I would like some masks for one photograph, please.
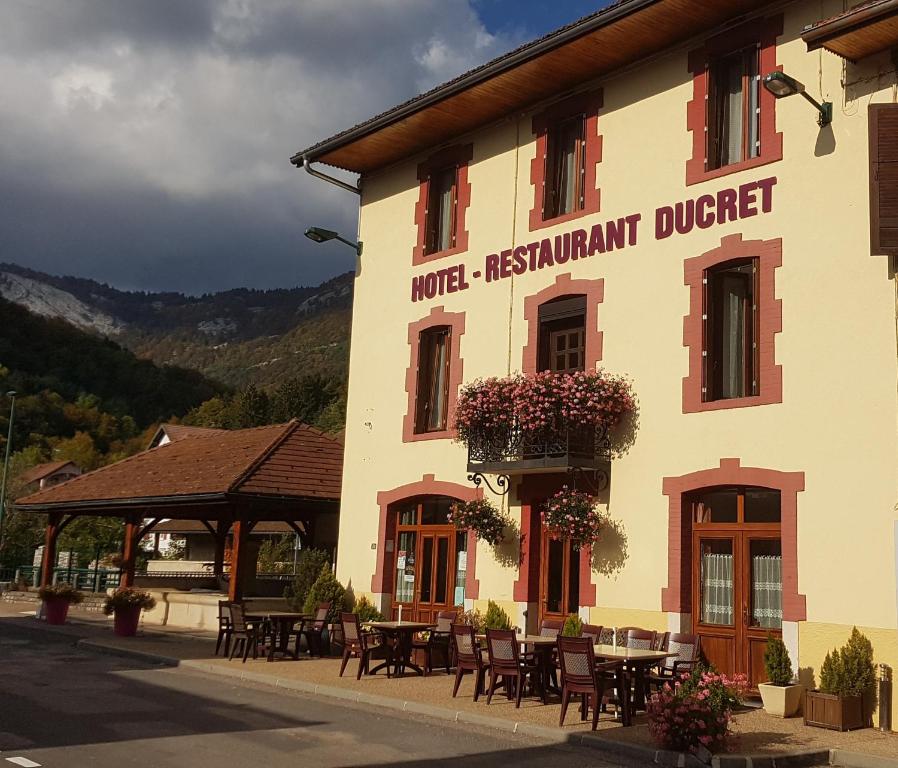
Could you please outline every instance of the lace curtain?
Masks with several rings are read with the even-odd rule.
[[[705,553],[702,557],[702,592],[701,621],[704,623],[729,626],[733,625],[733,555]]]
[[[752,625],[772,629],[780,629],[782,625],[782,557],[778,555],[754,555],[752,559]]]

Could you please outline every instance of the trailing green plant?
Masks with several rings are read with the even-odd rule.
[[[129,587],[123,587],[118,589],[106,598],[103,608],[104,614],[111,615],[117,611],[135,608],[139,608],[143,610],[150,610],[156,606],[156,599],[149,592]]]
[[[860,696],[871,691],[875,684],[875,669],[873,663],[873,647],[869,640],[855,626],[847,643],[839,649],[834,649],[826,654],[820,673],[820,690],[824,693],[842,696]]]
[[[330,556],[326,551],[317,549],[304,549],[297,555],[296,570],[292,583],[287,585],[284,591],[283,596],[293,610],[303,611],[309,591],[321,573],[323,567],[330,567]]]
[[[38,595],[42,601],[55,600],[65,601],[70,604],[78,604],[83,602],[84,598],[83,594],[71,585],[66,583],[58,583],[60,584],[42,586],[39,590]]]
[[[512,628],[512,624],[509,616],[501,607],[491,600],[488,603],[487,610],[484,621],[484,629],[491,629],[507,630]]]
[[[581,618],[576,614],[569,614],[565,620],[561,633],[562,636],[569,637],[580,637],[582,634],[582,627],[583,623]]]
[[[375,621],[382,621],[384,618],[381,612],[369,601],[367,597],[363,595],[355,603],[354,611],[358,616],[360,622]]]
[[[472,626],[476,635],[483,633],[486,627],[484,615],[478,610],[473,609],[460,613],[457,619],[458,623]]]
[[[767,645],[764,656],[764,663],[768,683],[777,686],[788,686],[793,681],[793,670],[788,651],[783,640],[779,637],[768,634]]]
[[[326,619],[328,623],[333,623],[339,620],[339,614],[344,611],[350,611],[352,607],[352,601],[347,595],[346,589],[334,576],[329,565],[325,565],[321,570],[317,579],[308,592],[303,609],[306,613],[314,614],[321,603],[330,602],[331,606]]]

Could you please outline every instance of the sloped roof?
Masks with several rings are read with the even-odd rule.
[[[80,471],[78,467],[73,461],[67,460],[60,460],[62,461],[50,462],[37,465],[28,470],[21,476],[21,480],[27,484],[37,482],[56,473],[65,467],[71,465]]]
[[[818,22],[802,31],[802,39],[806,42],[809,51],[824,48],[851,61],[857,61],[871,54],[892,48],[898,44],[898,0],[866,0],[843,12]]]
[[[318,430],[295,421],[284,424],[248,429],[189,435],[20,499],[16,503],[17,507],[37,509],[77,504],[98,506],[141,502],[150,503],[234,494],[245,494],[339,501],[343,449],[341,444]]]

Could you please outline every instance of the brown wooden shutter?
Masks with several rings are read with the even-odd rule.
[[[869,134],[870,178],[871,254],[898,256],[898,104],[872,104],[869,108]]]

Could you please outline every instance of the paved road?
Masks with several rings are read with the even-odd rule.
[[[0,622],[0,767],[13,766],[60,768],[143,766],[158,768],[241,768],[248,765],[272,768],[374,766],[524,766],[607,767],[615,764],[589,748],[547,745],[476,728],[387,713],[229,681],[181,669],[169,669],[77,650],[68,639],[12,628]]]

